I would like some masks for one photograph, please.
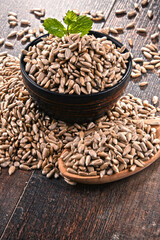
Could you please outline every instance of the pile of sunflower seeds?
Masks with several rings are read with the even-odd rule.
[[[138,167],[144,167],[146,161],[150,159],[160,148],[160,140],[156,138],[156,129],[151,127],[150,125],[145,124],[143,120],[136,121],[138,123],[133,123],[131,118],[119,118],[111,121],[106,115],[105,117],[99,120],[96,124],[92,123],[91,128],[86,131],[80,131],[78,136],[73,140],[69,141],[64,147],[68,149],[61,155],[69,173],[76,174],[83,176],[95,176],[100,175],[101,178],[105,175],[112,175],[113,173],[117,173],[126,169],[133,171]],[[123,112],[123,107],[119,108],[123,115],[128,115]],[[148,112],[146,109],[141,112]],[[117,116],[120,113],[115,112]],[[123,99],[128,100],[125,96]]]
[[[114,85],[121,80],[126,71],[128,59],[131,53],[125,52],[125,47],[117,48],[115,44],[114,44],[105,37],[101,38],[96,38],[91,35],[86,35],[81,38],[79,34],[72,34],[72,35],[61,38],[50,36],[45,38],[35,46],[31,46],[28,51],[22,51],[25,55],[24,61],[26,62],[25,69],[31,78],[39,85],[51,91],[68,94],[85,94],[96,93]]]
[[[144,101],[129,94],[123,97],[118,101],[113,109],[107,112],[107,115],[95,122],[87,123],[81,125],[77,124],[69,125],[62,121],[56,121],[43,113],[38,109],[30,96],[23,83],[20,68],[19,60],[11,55],[7,55],[7,51],[0,54],[0,136],[0,169],[8,166],[10,176],[18,169],[26,170],[41,169],[43,175],[49,178],[52,177],[56,178],[59,176],[58,159],[61,155],[64,149],[71,149],[71,151],[64,154],[62,156],[70,172],[78,171],[78,174],[100,174],[101,178],[105,174],[112,174],[121,170],[128,168],[132,171],[138,166],[143,166],[145,160],[154,155],[159,148],[159,140],[156,139],[154,126],[147,125],[143,123],[143,119],[150,118],[155,118],[156,111],[160,112],[160,109],[149,104],[148,101]],[[136,124],[131,121],[142,119]],[[82,155],[84,152],[84,158]]]

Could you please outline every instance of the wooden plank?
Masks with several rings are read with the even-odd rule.
[[[6,38],[9,33],[13,28],[9,28],[9,25],[7,21],[8,11],[13,11],[17,13],[18,15],[18,20],[25,19],[29,20],[31,23],[31,28],[37,27],[36,28],[38,29],[40,24],[41,24],[40,20],[30,13],[30,9],[37,7],[40,8],[44,8],[46,9],[46,13],[45,17],[53,17],[62,20],[62,18],[68,10],[79,9],[81,13],[83,11],[90,10],[93,12],[100,10],[103,10],[106,17],[107,17],[110,12],[115,0],[104,0],[106,1],[92,0],[87,1],[85,0],[64,0],[58,1],[54,0],[46,1],[36,0],[38,1],[34,2],[31,0],[26,0],[28,1],[22,0],[18,0],[16,1],[10,0],[8,1],[3,1],[1,4],[0,12],[1,20],[1,24],[0,29],[2,29],[3,30],[0,37],[2,37]],[[9,53],[18,56],[21,52],[21,48],[22,50],[25,46],[20,43],[20,41],[16,41],[14,37],[10,42],[15,43],[15,45],[14,49],[8,49]],[[104,21],[100,23],[95,23],[93,26],[94,29],[99,29],[104,25]],[[21,28],[19,22],[19,25],[15,27],[14,30],[19,30]],[[2,51],[6,50],[3,45],[1,48],[0,46],[0,51]]]
[[[124,1],[117,1],[112,10],[111,14],[110,14],[104,27],[124,27],[130,22],[135,22],[135,29],[125,30],[124,29],[124,33],[119,35],[120,38],[123,44],[125,44],[130,51],[132,52],[134,57],[142,57],[147,61],[143,55],[140,49],[146,44],[151,43],[150,35],[158,31],[159,18],[160,14],[160,1],[151,0],[148,5],[143,9],[141,5],[141,0],[135,1],[139,3],[139,10],[135,18],[129,19],[126,14],[122,17],[116,17],[115,12],[118,9],[124,9],[128,12],[134,9],[134,1],[122,0]],[[153,95],[156,95],[160,97],[159,78],[155,72],[157,71],[151,71],[146,74],[143,74],[143,76],[136,79],[130,81],[126,89],[125,93],[129,92],[138,97],[143,99],[147,99],[151,102]],[[136,28],[140,28],[138,27],[142,27],[147,29],[147,36],[145,37],[140,35],[136,33]],[[143,81],[148,81],[148,87],[139,88],[139,83]],[[151,20],[147,17],[147,12],[150,8],[153,12],[153,19]],[[132,38],[134,45],[133,49],[129,46],[127,38]],[[159,41],[156,45],[160,47]]]
[[[159,190],[160,188],[159,176],[160,166],[156,161],[151,167],[136,175],[126,179],[111,184],[99,185],[95,186],[91,185],[81,185],[71,186],[66,184],[62,179],[56,180],[55,179],[49,180],[42,176],[40,172],[35,172],[31,179],[25,192],[2,238],[3,239],[60,239],[69,239],[73,240],[88,239],[95,239],[99,240],[104,239],[158,239],[160,233],[159,230],[160,224],[159,220],[160,198]]]
[[[160,218],[159,220],[160,199],[159,188],[160,190],[159,173],[160,169],[159,162],[155,162],[151,167],[132,177],[110,184],[99,186],[85,186],[80,184],[75,187],[67,185],[62,179],[58,180],[49,180],[42,176],[40,172],[35,172],[28,185],[21,200],[18,205],[3,234],[2,239],[57,239],[112,239],[125,239],[129,240],[134,239],[159,239],[160,235]],[[150,82],[149,87],[141,92],[137,83],[133,85],[132,80],[126,90],[137,96],[150,99],[153,93],[159,95],[158,87],[159,82],[157,76],[148,74],[148,78]],[[59,9],[68,9],[71,5],[72,7],[87,10],[87,6],[84,1],[77,1],[78,6],[72,1],[66,1],[64,6],[63,0],[54,5],[55,1],[50,1],[50,6],[48,0],[45,4],[46,8],[50,13],[55,12],[55,18],[60,13]],[[123,19],[113,17],[114,10],[118,8],[123,8],[132,9],[133,3],[126,1],[117,1],[107,21],[107,25],[114,26],[128,22],[127,18]],[[150,1],[150,7],[153,6],[156,15],[152,21],[152,30],[145,15],[148,8],[142,10],[142,12],[137,18],[140,27],[144,19],[146,19],[143,26],[150,26],[147,31],[153,31],[156,29],[159,10],[157,6],[158,2]],[[12,10],[17,9],[19,16],[22,16],[20,12],[23,7],[26,11],[22,10],[23,15],[28,19],[30,15],[24,15],[33,6],[31,2],[17,1],[12,4],[12,9],[10,2],[5,4],[6,9]],[[136,35],[134,31],[130,30],[129,31],[135,42],[135,46],[142,46],[144,43],[142,37]],[[92,5],[91,9],[98,9],[102,1],[88,1],[88,7]],[[104,7],[108,9],[113,8],[103,0]],[[18,55],[20,45],[17,44],[17,49],[11,51]],[[139,53],[139,47],[135,47],[135,52]],[[35,7],[40,4],[40,0],[38,0]],[[40,24],[37,19],[35,24]],[[125,42],[127,35],[122,40]],[[145,38],[146,43],[148,38]]]
[[[0,237],[2,233],[13,212],[16,205],[31,175],[31,172],[18,171],[14,174],[11,176],[8,175],[8,173],[7,169],[3,169],[2,174],[0,174],[0,219],[1,217],[0,223],[1,221],[0,228]]]

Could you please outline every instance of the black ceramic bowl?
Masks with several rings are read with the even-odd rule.
[[[125,74],[123,77],[116,85],[105,90],[97,93],[85,95],[75,95],[63,94],[52,92],[41,87],[34,82],[28,75],[25,70],[24,54],[21,55],[20,63],[23,80],[26,87],[33,98],[38,104],[48,115],[52,115],[56,119],[63,120],[69,122],[86,122],[94,120],[102,116],[106,113],[106,110],[110,109],[113,105],[123,93],[127,85],[129,80],[132,67],[132,61],[130,56],[127,64],[127,69]],[[93,31],[88,34],[92,34],[98,38],[106,36],[108,40],[110,40],[119,47],[122,47],[122,44],[115,39],[107,35]],[[38,38],[26,46],[25,50],[28,50],[29,46],[35,45],[39,42],[42,41],[42,37],[48,36],[46,35]],[[125,50],[126,53],[129,50]]]

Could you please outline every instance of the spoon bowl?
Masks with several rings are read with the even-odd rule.
[[[130,171],[127,169],[115,174],[111,175],[112,176],[105,175],[101,178],[100,176],[81,176],[67,172],[67,169],[64,162],[63,162],[62,158],[59,158],[59,168],[62,176],[74,182],[86,184],[102,184],[117,181],[121,179],[126,178],[135,174],[145,169],[159,158],[160,158],[160,148],[157,153],[147,161],[144,162],[144,167],[136,167],[135,171]],[[143,121],[147,124],[153,125],[156,129],[156,135],[160,140],[160,120],[149,119]],[[133,120],[133,122],[134,122],[139,120]],[[66,151],[65,149],[64,151]]]

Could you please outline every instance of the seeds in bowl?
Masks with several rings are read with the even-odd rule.
[[[117,48],[115,44],[114,44],[105,37],[101,38],[96,38],[92,35],[85,35],[81,38],[79,34],[73,34],[60,38],[49,35],[49,36],[42,39],[43,40],[36,45],[30,47],[24,58],[25,65],[25,69],[29,76],[39,85],[51,91],[68,94],[85,94],[96,93],[114,85],[121,80],[125,73],[127,68],[127,64],[130,53],[125,51],[125,47]]]

